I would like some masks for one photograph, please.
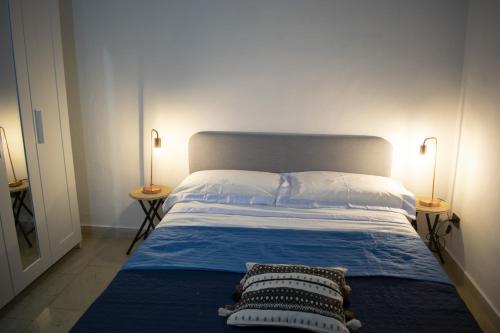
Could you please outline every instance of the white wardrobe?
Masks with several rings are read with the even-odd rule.
[[[80,243],[81,237],[67,105],[58,0],[0,0],[0,173],[0,308],[4,305],[65,254]]]

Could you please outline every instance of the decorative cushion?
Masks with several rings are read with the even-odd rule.
[[[242,286],[242,292],[240,300],[225,314],[229,314],[226,324],[237,326],[277,326],[304,329],[316,332],[336,332],[345,333],[350,332],[346,326],[343,305],[344,295],[349,289],[345,282],[345,268],[333,268],[311,267],[299,265],[275,265],[248,263],[247,272],[241,282]]]

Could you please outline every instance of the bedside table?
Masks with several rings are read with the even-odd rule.
[[[439,245],[439,239],[437,233],[437,228],[440,221],[440,214],[447,214],[450,208],[448,203],[442,199],[439,207],[429,207],[423,206],[419,203],[419,199],[417,196],[416,212],[416,216],[418,219],[418,214],[421,213],[425,214],[428,229],[429,233],[429,249],[432,251],[437,253],[440,259],[441,263],[445,264],[441,253]],[[434,214],[434,220],[432,225],[430,215]]]
[[[31,233],[36,229],[33,226],[30,230],[26,230],[20,222],[20,216],[22,208],[33,218],[33,213],[29,207],[25,204],[25,199],[30,189],[30,185],[28,180],[23,180],[21,184],[17,186],[13,187],[9,187],[10,195],[14,200],[12,206],[14,214],[14,218],[15,224],[21,232],[26,242],[31,249],[33,246],[27,235]]]
[[[142,238],[146,239],[150,231],[155,229],[155,225],[154,223],[155,219],[161,222],[161,218],[158,211],[164,201],[172,191],[166,186],[160,186],[161,190],[159,193],[152,194],[148,194],[142,193],[142,187],[138,187],[129,192],[129,196],[133,199],[139,202],[144,213],[145,217],[141,225],[127,251],[126,254],[129,255],[132,249],[136,242]],[[148,224],[146,229],[143,233],[143,230],[146,224]],[[146,205],[148,202],[149,208]]]

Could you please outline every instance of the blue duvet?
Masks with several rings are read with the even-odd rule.
[[[246,227],[244,223],[235,227],[233,223],[228,225],[206,226],[201,223],[178,223],[184,219],[188,221],[208,219],[199,212],[189,209],[168,214],[163,227],[157,228],[134,254],[124,266],[123,270],[170,270],[175,269],[224,271],[229,272],[245,272],[245,262],[296,264],[320,266],[342,266],[348,269],[348,276],[364,277],[369,276],[395,277],[444,283],[450,283],[444,272],[423,242],[414,232],[390,232],[383,228],[367,230],[352,228],[341,228],[337,230],[311,229],[294,229],[266,227]],[[400,227],[411,228],[406,220],[389,222]],[[221,215],[221,219],[238,219],[238,214],[229,215]],[[265,219],[260,212],[255,219]],[[287,222],[294,223],[292,217],[287,217]],[[169,221],[174,223],[169,227]]]

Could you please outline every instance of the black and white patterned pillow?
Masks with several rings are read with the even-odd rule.
[[[346,270],[342,268],[333,268],[311,267],[299,265],[277,265],[248,263],[247,272],[241,282],[243,291],[240,299],[228,314],[227,324],[238,326],[278,326],[296,328],[325,333],[349,333],[345,323],[345,316],[343,306],[343,295],[346,289],[345,279],[344,275]]]

